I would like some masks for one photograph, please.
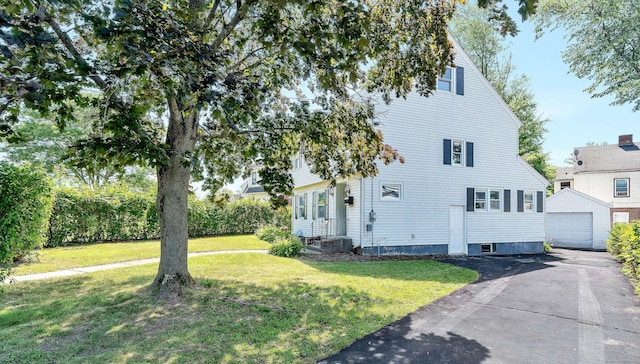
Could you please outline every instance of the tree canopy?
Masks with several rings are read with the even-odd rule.
[[[589,79],[592,83],[585,91],[591,93],[593,97],[614,96],[613,105],[632,104],[634,112],[640,110],[640,3],[636,0],[541,0],[538,14],[535,19],[538,36],[542,36],[546,30],[565,29],[568,45],[563,54],[564,60],[576,76]]]
[[[341,1],[337,0],[192,0],[160,1],[117,0],[97,3],[85,0],[40,1],[28,0],[0,0],[0,51],[3,55],[1,80],[0,133],[10,135],[11,126],[19,120],[20,104],[54,117],[61,127],[74,118],[74,107],[91,106],[97,110],[93,129],[99,132],[76,145],[70,152],[82,154],[80,160],[129,165],[135,163],[156,166],[158,179],[158,207],[161,223],[161,262],[154,285],[165,292],[193,281],[187,269],[187,193],[191,172],[204,179],[212,190],[239,174],[247,164],[258,161],[262,164],[261,183],[272,194],[288,193],[292,186],[289,157],[300,150],[318,175],[326,179],[355,174],[370,176],[377,172],[377,159],[387,162],[399,157],[397,151],[384,143],[382,134],[377,130],[373,105],[358,93],[359,89],[382,96],[387,101],[415,90],[426,97],[435,87],[437,78],[453,60],[452,46],[447,37],[447,23],[461,1],[382,0]],[[519,0],[520,5],[534,4],[536,0]]]

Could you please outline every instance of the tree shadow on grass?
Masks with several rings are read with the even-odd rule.
[[[107,280],[101,288],[90,285],[90,277],[86,276],[51,282],[33,282],[23,295],[14,293],[1,301],[15,307],[0,315],[0,341],[4,342],[0,362],[28,363],[35,362],[159,362],[312,362],[347,345],[356,339],[384,325],[386,318],[373,309],[380,305],[379,301],[354,288],[312,285],[302,282],[292,282],[275,287],[268,287],[224,280],[207,279],[200,287],[187,291],[181,302],[160,303],[145,289],[126,290],[126,286],[137,287],[141,280],[138,276],[110,286]]]

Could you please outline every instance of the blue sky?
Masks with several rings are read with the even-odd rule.
[[[569,73],[569,66],[562,61],[561,53],[566,47],[567,42],[562,31],[547,32],[542,38],[535,40],[532,22],[519,23],[520,34],[511,40],[512,63],[517,66],[516,73],[526,74],[531,80],[531,89],[538,104],[538,109],[549,121],[546,126],[548,130],[544,147],[545,152],[549,153],[553,165],[566,166],[562,161],[570,155],[574,147],[580,147],[591,141],[598,142],[606,141],[610,144],[616,144],[620,134],[634,134],[634,141],[640,141],[640,132],[638,125],[640,114],[632,112],[632,105],[609,106],[613,98],[593,98],[583,90],[591,84],[590,80],[577,78],[574,74]]]

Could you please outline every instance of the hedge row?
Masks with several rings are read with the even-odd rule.
[[[629,276],[636,285],[636,293],[640,295],[640,222],[636,221],[628,224],[615,224],[611,230],[607,245],[608,251],[616,257],[623,265],[623,272]]]
[[[43,171],[29,165],[15,166],[0,162],[0,265],[10,264],[15,260],[24,256],[34,249],[42,246],[45,242],[48,222],[52,206],[51,182],[47,179]],[[5,274],[0,270],[0,283]]]
[[[134,193],[121,189],[104,190],[98,193],[91,191],[80,191],[73,189],[63,189],[56,192],[56,201],[51,218],[48,243],[50,247],[93,242],[154,239],[159,238],[159,223],[155,196],[147,193]],[[189,199],[189,236],[194,237],[253,233],[260,227],[266,225],[277,225],[287,229],[290,224],[290,212],[286,209],[274,211],[267,202],[246,199],[232,202],[223,207],[218,207],[209,202]]]

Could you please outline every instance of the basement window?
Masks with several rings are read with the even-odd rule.
[[[490,243],[486,244],[481,244],[481,253],[494,253],[496,250],[496,243]]]

